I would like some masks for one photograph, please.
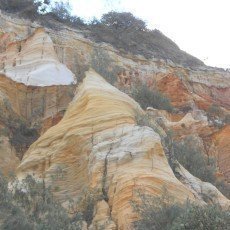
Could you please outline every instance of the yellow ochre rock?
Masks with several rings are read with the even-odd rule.
[[[168,163],[162,147],[160,138],[158,134],[148,127],[141,127],[135,124],[135,116],[136,112],[143,113],[139,105],[127,95],[109,84],[99,75],[92,69],[87,72],[84,81],[79,87],[77,94],[69,106],[62,120],[55,126],[49,129],[32,145],[26,153],[17,171],[17,175],[21,178],[25,177],[27,174],[31,174],[38,178],[44,178],[47,184],[53,185],[56,196],[63,202],[65,201],[67,196],[77,200],[83,193],[87,189],[100,191],[104,197],[105,201],[97,204],[97,209],[104,210],[105,218],[110,221],[108,226],[114,229],[114,222],[119,229],[129,229],[136,216],[132,211],[130,201],[135,198],[135,192],[139,189],[143,189],[153,195],[160,195],[163,187],[167,188],[170,194],[175,197],[176,201],[183,202],[188,198],[192,200],[197,200],[191,187],[182,184],[174,175]],[[94,223],[103,222],[97,210]],[[110,211],[108,212],[106,203],[107,201]]]

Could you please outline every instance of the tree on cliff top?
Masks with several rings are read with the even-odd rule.
[[[140,19],[136,17],[132,14],[128,12],[115,12],[113,11],[103,15],[101,19],[101,23],[106,26],[113,28],[117,29],[115,30],[121,29],[123,30],[130,29],[138,31],[145,31],[147,30],[146,25],[146,23]]]
[[[6,12],[11,13],[16,13],[20,16],[22,16],[26,18],[29,18],[33,20],[36,19],[39,14],[39,13],[43,13],[46,12],[47,8],[50,4],[50,0],[7,0],[0,0],[0,9]]]
[[[29,11],[37,14],[40,9],[42,12],[46,10],[46,6],[47,8],[50,4],[50,0],[19,0],[21,1],[15,0],[0,0],[0,8],[5,11],[8,12],[13,13]]]
[[[76,16],[72,16],[71,13],[71,9],[70,5],[68,1],[42,0],[0,0],[0,9],[8,13],[13,13],[19,16],[20,17],[32,20],[38,20],[43,24],[47,26],[51,26],[53,23],[53,21],[57,21],[73,27],[81,25],[81,26],[85,24],[84,23],[82,19]]]
[[[63,23],[70,26],[74,27],[77,25],[84,25],[84,23],[82,19],[76,16],[72,16],[71,13],[71,6],[69,2],[70,1],[64,1],[66,2],[60,1],[55,1],[51,6],[49,9],[49,13],[46,14],[49,15],[55,20]]]
[[[55,2],[51,8],[51,13],[54,15],[59,19],[66,20],[70,19],[71,16],[70,15],[71,8],[69,2],[63,3],[65,2]]]

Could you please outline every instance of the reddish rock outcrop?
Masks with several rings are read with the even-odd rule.
[[[209,152],[210,155],[214,155],[217,159],[220,172],[222,172],[229,183],[230,183],[230,139],[230,125],[227,125],[218,132],[213,135],[212,138],[212,145]]]
[[[193,101],[191,100],[193,99],[191,94],[183,83],[181,79],[176,76],[172,74],[169,74],[164,77],[157,82],[157,88],[163,93],[170,98],[173,106],[180,107],[185,107],[187,106],[189,101]]]

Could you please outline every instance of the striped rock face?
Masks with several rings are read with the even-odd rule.
[[[38,28],[33,34],[24,40],[16,40],[10,44],[6,44],[5,52],[0,53],[0,72],[15,81],[26,85],[37,86],[67,85],[68,85],[75,81],[74,78],[74,74],[64,65],[59,62],[56,54],[54,48],[53,43],[49,36],[42,28]],[[5,34],[5,36],[2,36],[2,42],[4,45],[4,38],[7,37],[11,38],[9,34]]]
[[[219,128],[208,122],[206,113],[211,104],[216,104],[221,106],[225,114],[229,114],[230,102],[230,72],[221,69],[204,66],[197,67],[181,66],[170,61],[154,58],[148,59],[118,50],[109,44],[97,43],[89,38],[83,31],[73,29],[61,24],[59,29],[43,28],[38,23],[15,18],[14,15],[7,16],[0,12],[0,169],[6,174],[16,170],[18,176],[23,179],[28,173],[45,180],[47,185],[51,185],[56,196],[65,206],[67,197],[80,201],[87,191],[94,191],[104,198],[95,205],[95,213],[92,225],[99,230],[98,222],[106,226],[106,229],[129,229],[133,221],[137,216],[133,211],[129,202],[136,198],[136,191],[142,189],[155,196],[162,194],[162,188],[166,187],[176,201],[183,202],[188,198],[200,204],[205,204],[203,197],[208,197],[211,202],[218,202],[223,206],[229,206],[229,201],[212,185],[201,181],[185,170],[182,166],[178,167],[180,182],[175,176],[168,163],[158,134],[148,127],[141,127],[136,124],[135,117],[136,113],[144,113],[138,104],[126,94],[116,89],[120,88],[126,92],[130,92],[131,88],[144,83],[151,89],[157,89],[170,98],[173,105],[179,112],[176,114],[149,108],[147,112],[151,114],[153,119],[159,117],[163,118],[164,126],[175,131],[175,138],[180,139],[193,134],[205,149],[207,154],[217,156],[221,176],[229,180],[229,125]],[[43,133],[40,138],[23,152],[24,156],[21,163],[17,157],[17,153],[9,141],[10,136],[5,136],[4,132],[12,118],[22,119],[31,124],[37,124],[41,127],[39,134]],[[88,71],[84,80],[77,90],[77,94],[72,101],[75,79],[81,80],[86,70],[93,68],[117,87],[112,86],[93,70]]]
[[[61,119],[66,108],[74,95],[75,87],[72,83],[76,83],[74,75],[64,64],[60,63],[56,54],[53,43],[50,37],[42,28],[38,28],[30,34],[24,34],[24,36],[20,36],[22,25],[16,26],[14,32],[14,26],[17,22],[7,25],[2,25],[3,21],[0,16],[0,170],[4,173],[14,172],[20,160],[15,156],[23,155],[26,150],[23,149],[19,154],[10,141],[12,137],[12,129],[9,127],[12,122],[22,120],[31,124],[35,124],[43,132],[47,129],[55,124]],[[15,127],[20,124],[12,124]],[[10,30],[8,33],[6,30]]]
[[[27,174],[31,174],[39,178],[44,178],[47,184],[58,187],[54,194],[64,203],[66,196],[76,199],[81,197],[86,189],[96,190],[101,192],[109,206],[110,212],[110,219],[114,221],[119,229],[126,229],[130,227],[132,222],[136,217],[130,205],[130,201],[135,198],[135,192],[139,189],[144,189],[153,195],[160,195],[162,191],[162,187],[166,187],[178,202],[182,202],[187,199],[203,201],[198,199],[199,195],[186,184],[182,184],[174,175],[168,163],[162,147],[159,135],[148,127],[140,127],[136,125],[134,117],[137,112],[143,113],[139,105],[131,98],[106,82],[102,77],[92,70],[86,72],[86,77],[80,86],[77,94],[68,108],[64,117],[57,125],[51,128],[38,139],[29,149],[25,155],[17,171],[18,178],[24,178]],[[217,191],[217,197],[223,201],[227,200],[224,196]],[[55,177],[61,168],[61,177]],[[197,186],[201,186],[202,182],[199,182]]]

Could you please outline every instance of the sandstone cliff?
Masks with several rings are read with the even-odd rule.
[[[4,140],[0,145],[0,152],[3,159],[1,163],[1,170],[5,171],[4,167],[8,167],[9,158],[12,158],[12,165],[18,165],[18,160],[15,156],[23,155],[25,150],[29,147],[28,144],[22,143],[23,149],[15,149],[15,141],[19,146],[22,141],[24,135],[15,134],[21,129],[22,125],[29,127],[36,128],[38,133],[41,133],[58,122],[62,117],[66,109],[74,94],[76,80],[74,74],[64,65],[60,63],[56,54],[53,43],[48,34],[41,28],[37,28],[34,32],[27,36],[23,37],[14,32],[14,26],[21,32],[20,26],[17,27],[17,23],[13,23],[8,25],[2,25],[3,20],[0,20],[0,106],[0,133],[4,136]],[[10,29],[10,32],[5,31]]]
[[[54,49],[52,41],[48,35],[41,28],[36,30],[33,34],[24,40],[18,40],[12,41],[4,47],[5,43],[1,48],[6,51],[1,53],[0,58],[1,73],[4,74],[13,80],[19,82],[23,83],[26,85],[40,86],[61,85],[68,85],[74,82],[74,76],[71,71],[66,68],[67,67],[59,62]],[[2,32],[3,39],[4,41],[4,37],[10,38],[10,34]]]
[[[130,205],[130,201],[135,198],[135,191],[142,189],[146,190],[153,195],[160,195],[162,187],[166,187],[176,200],[182,202],[188,198],[195,201],[205,203],[202,197],[202,191],[207,194],[212,193],[211,198],[213,202],[218,200],[220,204],[227,205],[229,201],[213,186],[199,181],[186,173],[182,173],[188,182],[184,183],[180,182],[174,175],[169,165],[162,147],[160,138],[158,134],[148,127],[141,127],[135,124],[135,113],[144,113],[137,103],[114,87],[109,84],[100,76],[91,69],[86,75],[82,85],[78,88],[78,93],[75,97],[62,120],[55,126],[51,128],[34,143],[29,149],[25,155],[18,169],[17,173],[20,178],[23,177],[29,173],[39,178],[44,178],[47,184],[58,186],[58,190],[54,193],[63,203],[67,194],[74,199],[80,198],[85,189],[100,191],[104,197],[104,202],[108,202],[111,215],[108,219],[118,225],[118,229],[128,229],[135,216]],[[62,178],[53,179],[53,177],[60,169],[63,173]],[[191,186],[192,183],[195,187]]]
[[[148,114],[153,121],[161,120],[165,129],[159,130],[164,136],[166,129],[173,130],[175,141],[191,135],[195,136],[206,155],[217,157],[220,177],[229,181],[229,161],[230,157],[229,140],[229,124],[220,122],[217,117],[210,123],[207,112],[212,104],[220,106],[224,115],[230,114],[230,72],[202,65],[195,67],[184,66],[158,58],[148,58],[119,51],[109,44],[91,41],[86,35],[88,31],[78,31],[60,24],[60,29],[44,28],[38,23],[7,16],[0,12],[0,170],[6,174],[17,171],[17,175],[22,178],[29,174],[41,179],[45,179],[45,183],[52,186],[55,196],[65,205],[66,197],[72,197],[77,203],[85,195],[85,191],[92,191],[102,197],[95,206],[94,217],[90,229],[97,229],[101,224],[108,229],[128,229],[137,215],[131,211],[130,201],[136,198],[136,191],[142,189],[155,196],[160,195],[164,186],[177,201],[182,202],[188,198],[200,204],[211,202],[218,202],[223,206],[228,206],[229,202],[213,185],[203,182],[189,173],[183,166],[179,165],[176,173],[180,176],[180,180],[176,178],[169,164],[159,135],[149,127],[137,125],[136,114]],[[170,98],[176,113],[171,113],[150,108],[145,112],[141,109],[140,105],[128,96],[131,90],[141,84],[145,84],[152,90],[158,89]],[[36,137],[24,145],[20,154],[14,144],[14,135],[22,126],[27,131],[36,130]],[[74,97],[76,82],[84,81],[77,89]],[[29,140],[29,135],[23,139]]]

